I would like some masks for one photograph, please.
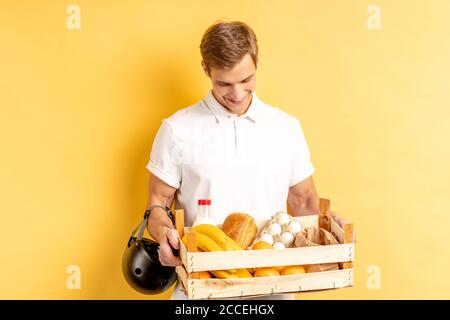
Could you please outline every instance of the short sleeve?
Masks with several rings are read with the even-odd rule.
[[[310,176],[314,173],[315,169],[312,164],[310,157],[310,153],[301,125],[300,121],[296,119],[293,131],[292,148],[292,167],[290,180],[289,185],[290,187],[304,180]]]
[[[153,143],[149,161],[146,168],[157,177],[169,185],[177,189],[181,186],[181,169],[179,151],[177,145],[177,141],[172,128],[166,119],[162,124],[158,131]]]

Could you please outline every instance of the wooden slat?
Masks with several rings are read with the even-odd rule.
[[[221,252],[188,252],[186,257],[187,263],[186,268],[188,272],[245,268],[258,267],[297,265],[351,261],[353,260],[353,244],[342,244],[338,245],[316,246],[277,250],[273,249],[263,250],[219,251]]]
[[[176,266],[175,269],[178,276],[178,278],[181,282],[186,292],[188,292],[188,280],[187,273],[184,267],[182,266]]]
[[[325,198],[320,198],[319,207],[319,217],[318,224],[319,228],[322,228],[329,232],[331,232],[331,226],[330,205],[330,200]]]
[[[187,249],[183,242],[181,241],[181,237],[179,240],[180,242],[180,249],[179,254],[183,265],[186,266],[187,264]]]
[[[182,238],[184,235],[184,210],[182,209],[177,209],[179,210],[175,210],[175,227],[178,233],[180,238]]]
[[[197,245],[196,234],[193,232],[187,232],[187,244],[188,256],[189,258],[189,253],[194,253],[198,251],[197,249]],[[193,270],[188,270],[188,278],[191,279],[198,279],[198,274],[197,272],[193,272]]]
[[[353,243],[353,224],[351,223],[347,223],[343,225],[344,237],[344,243]],[[349,269],[353,268],[353,263],[351,262],[345,262],[342,264],[342,268],[345,269]]]
[[[206,299],[246,296],[287,293],[292,292],[300,292],[314,290],[319,290],[348,287],[353,285],[353,269],[315,273],[273,277],[242,278],[240,279],[197,279],[189,282],[187,291],[189,298]]]
[[[187,248],[188,252],[197,252],[197,245],[196,234],[193,232],[187,232]]]
[[[343,228],[344,234],[344,243],[352,243],[353,241],[353,224],[351,223],[346,223],[348,224],[344,224]]]

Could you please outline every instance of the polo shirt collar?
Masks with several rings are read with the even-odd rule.
[[[217,101],[212,92],[212,90],[210,90],[204,100],[207,108],[212,112],[218,122],[229,120],[230,116],[235,119],[236,115],[230,112]],[[246,113],[238,118],[243,118],[248,117],[251,121],[256,122],[260,117],[262,110],[260,101],[257,96],[255,92],[252,92],[252,100],[248,109]]]

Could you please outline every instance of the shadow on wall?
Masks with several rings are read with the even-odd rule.
[[[118,158],[125,159],[112,174],[116,176],[118,181],[117,187],[121,189],[119,193],[123,198],[119,201],[123,205],[111,219],[117,219],[122,222],[116,230],[109,230],[109,234],[116,234],[117,238],[112,245],[102,252],[103,261],[97,265],[102,266],[109,266],[106,271],[104,267],[96,270],[96,274],[105,280],[97,282],[105,284],[94,289],[93,294],[100,299],[165,299],[169,297],[171,291],[155,296],[147,296],[136,292],[128,286],[122,274],[121,265],[123,251],[133,228],[137,225],[142,218],[147,200],[147,186],[148,172],[146,168],[154,138],[163,120],[178,110],[193,104],[204,97],[205,93],[197,94],[186,76],[186,69],[182,66],[193,62],[180,60],[180,55],[156,57],[150,56],[144,59],[135,59],[140,63],[125,71],[122,80],[123,90],[129,90],[125,96],[134,96],[134,104],[129,105],[125,108],[138,108],[133,112],[144,119],[136,119],[136,127],[132,128],[129,141],[124,145],[117,147]]]

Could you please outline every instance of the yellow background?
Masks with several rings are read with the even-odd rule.
[[[302,299],[353,298],[360,299],[449,298],[450,238],[449,170],[450,154],[449,104],[450,82],[449,1],[376,1],[381,9],[381,30],[369,30],[366,25],[368,7],[373,1],[162,1],[0,1],[0,132],[1,146],[0,169],[0,245],[0,299],[151,299],[134,291],[124,281],[120,266],[123,249],[130,232],[140,219],[146,204],[147,172],[145,168],[154,136],[163,118],[203,98],[211,84],[200,68],[199,41],[204,30],[217,19],[241,20],[247,22],[257,34],[261,51],[257,91],[261,99],[298,117],[302,122],[316,170],[315,181],[320,195],[330,197],[332,209],[353,220],[358,236],[354,288],[301,295]],[[73,3],[81,8],[81,30],[68,30],[66,8]],[[81,290],[69,290],[66,286],[68,265],[78,265],[81,269]],[[377,264],[381,271],[381,290],[369,290],[367,267]]]

